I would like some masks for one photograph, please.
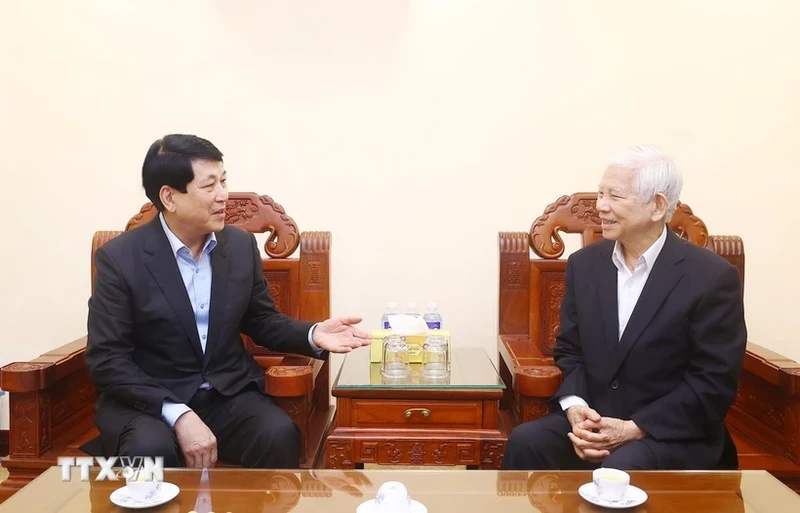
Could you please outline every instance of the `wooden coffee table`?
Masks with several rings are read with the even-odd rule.
[[[396,465],[463,465],[473,469],[500,469],[507,436],[500,425],[499,404],[505,386],[490,358],[483,349],[453,348],[451,372],[447,381],[427,383],[419,377],[419,364],[412,364],[412,377],[405,383],[386,383],[380,374],[380,363],[370,363],[368,350],[354,351],[346,355],[332,389],[337,405],[333,428],[326,441],[325,467],[338,469],[349,468],[362,468],[365,463]]]
[[[430,513],[455,511],[465,513],[508,512],[582,513],[612,511],[590,504],[578,494],[579,487],[591,480],[591,472],[557,472],[425,470],[343,470],[283,471],[231,469],[210,469],[204,480],[200,470],[166,469],[164,478],[179,487],[179,494],[164,505],[142,511],[163,513],[212,512],[248,513],[257,512],[309,513],[326,512],[354,512],[361,503],[375,497],[381,485],[390,481],[398,481],[404,484],[413,500],[421,502]],[[797,513],[800,509],[800,497],[764,470],[736,472],[631,472],[631,484],[644,490],[649,497],[642,506],[621,511],[637,512],[726,513],[762,512],[775,513]],[[95,480],[99,469],[93,469],[91,482],[81,482],[76,468],[71,482],[61,482],[61,468],[52,467],[0,505],[0,513],[50,512],[55,513],[121,513],[126,510],[111,504],[110,496],[122,483]]]

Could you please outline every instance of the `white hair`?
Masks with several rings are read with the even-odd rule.
[[[634,191],[643,201],[650,201],[656,194],[661,193],[666,197],[668,204],[665,219],[668,223],[676,209],[682,187],[682,175],[677,165],[671,157],[656,145],[637,145],[623,151],[609,159],[609,165],[635,171]]]

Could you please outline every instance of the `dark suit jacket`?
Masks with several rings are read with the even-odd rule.
[[[143,226],[124,233],[97,249],[95,258],[96,270],[93,294],[89,302],[86,362],[91,376],[100,394],[96,409],[97,426],[114,440],[133,416],[144,413],[160,418],[163,400],[187,404],[204,380],[225,395],[232,395],[253,382],[263,391],[265,379],[264,371],[244,348],[240,333],[248,335],[258,344],[275,351],[316,357],[308,341],[308,331],[313,324],[292,319],[277,312],[262,271],[262,262],[254,235],[232,226],[227,226],[217,234],[217,245],[211,253],[212,282],[208,340],[203,354],[192,308],[172,250],[160,221],[157,217]],[[318,358],[328,358],[325,351]]]
[[[560,331],[554,353],[555,362],[563,372],[563,380],[553,400],[572,394],[583,397],[600,415],[631,420],[650,435],[644,441],[653,449],[661,466],[668,468],[714,468],[721,455],[725,436],[724,418],[735,396],[747,340],[740,275],[735,267],[711,251],[682,240],[670,230],[621,339],[618,338],[617,269],[611,260],[614,241],[600,241],[584,248],[568,258]]]

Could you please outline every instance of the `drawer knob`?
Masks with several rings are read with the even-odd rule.
[[[410,419],[413,413],[413,412],[417,411],[421,412],[422,416],[426,418],[430,417],[431,413],[429,409],[425,408],[409,408],[404,412],[404,416],[406,419]]]

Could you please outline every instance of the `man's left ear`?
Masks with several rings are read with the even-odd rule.
[[[668,207],[668,201],[664,194],[658,193],[654,196],[655,208],[653,214],[653,221],[657,221],[666,219],[666,214]]]

